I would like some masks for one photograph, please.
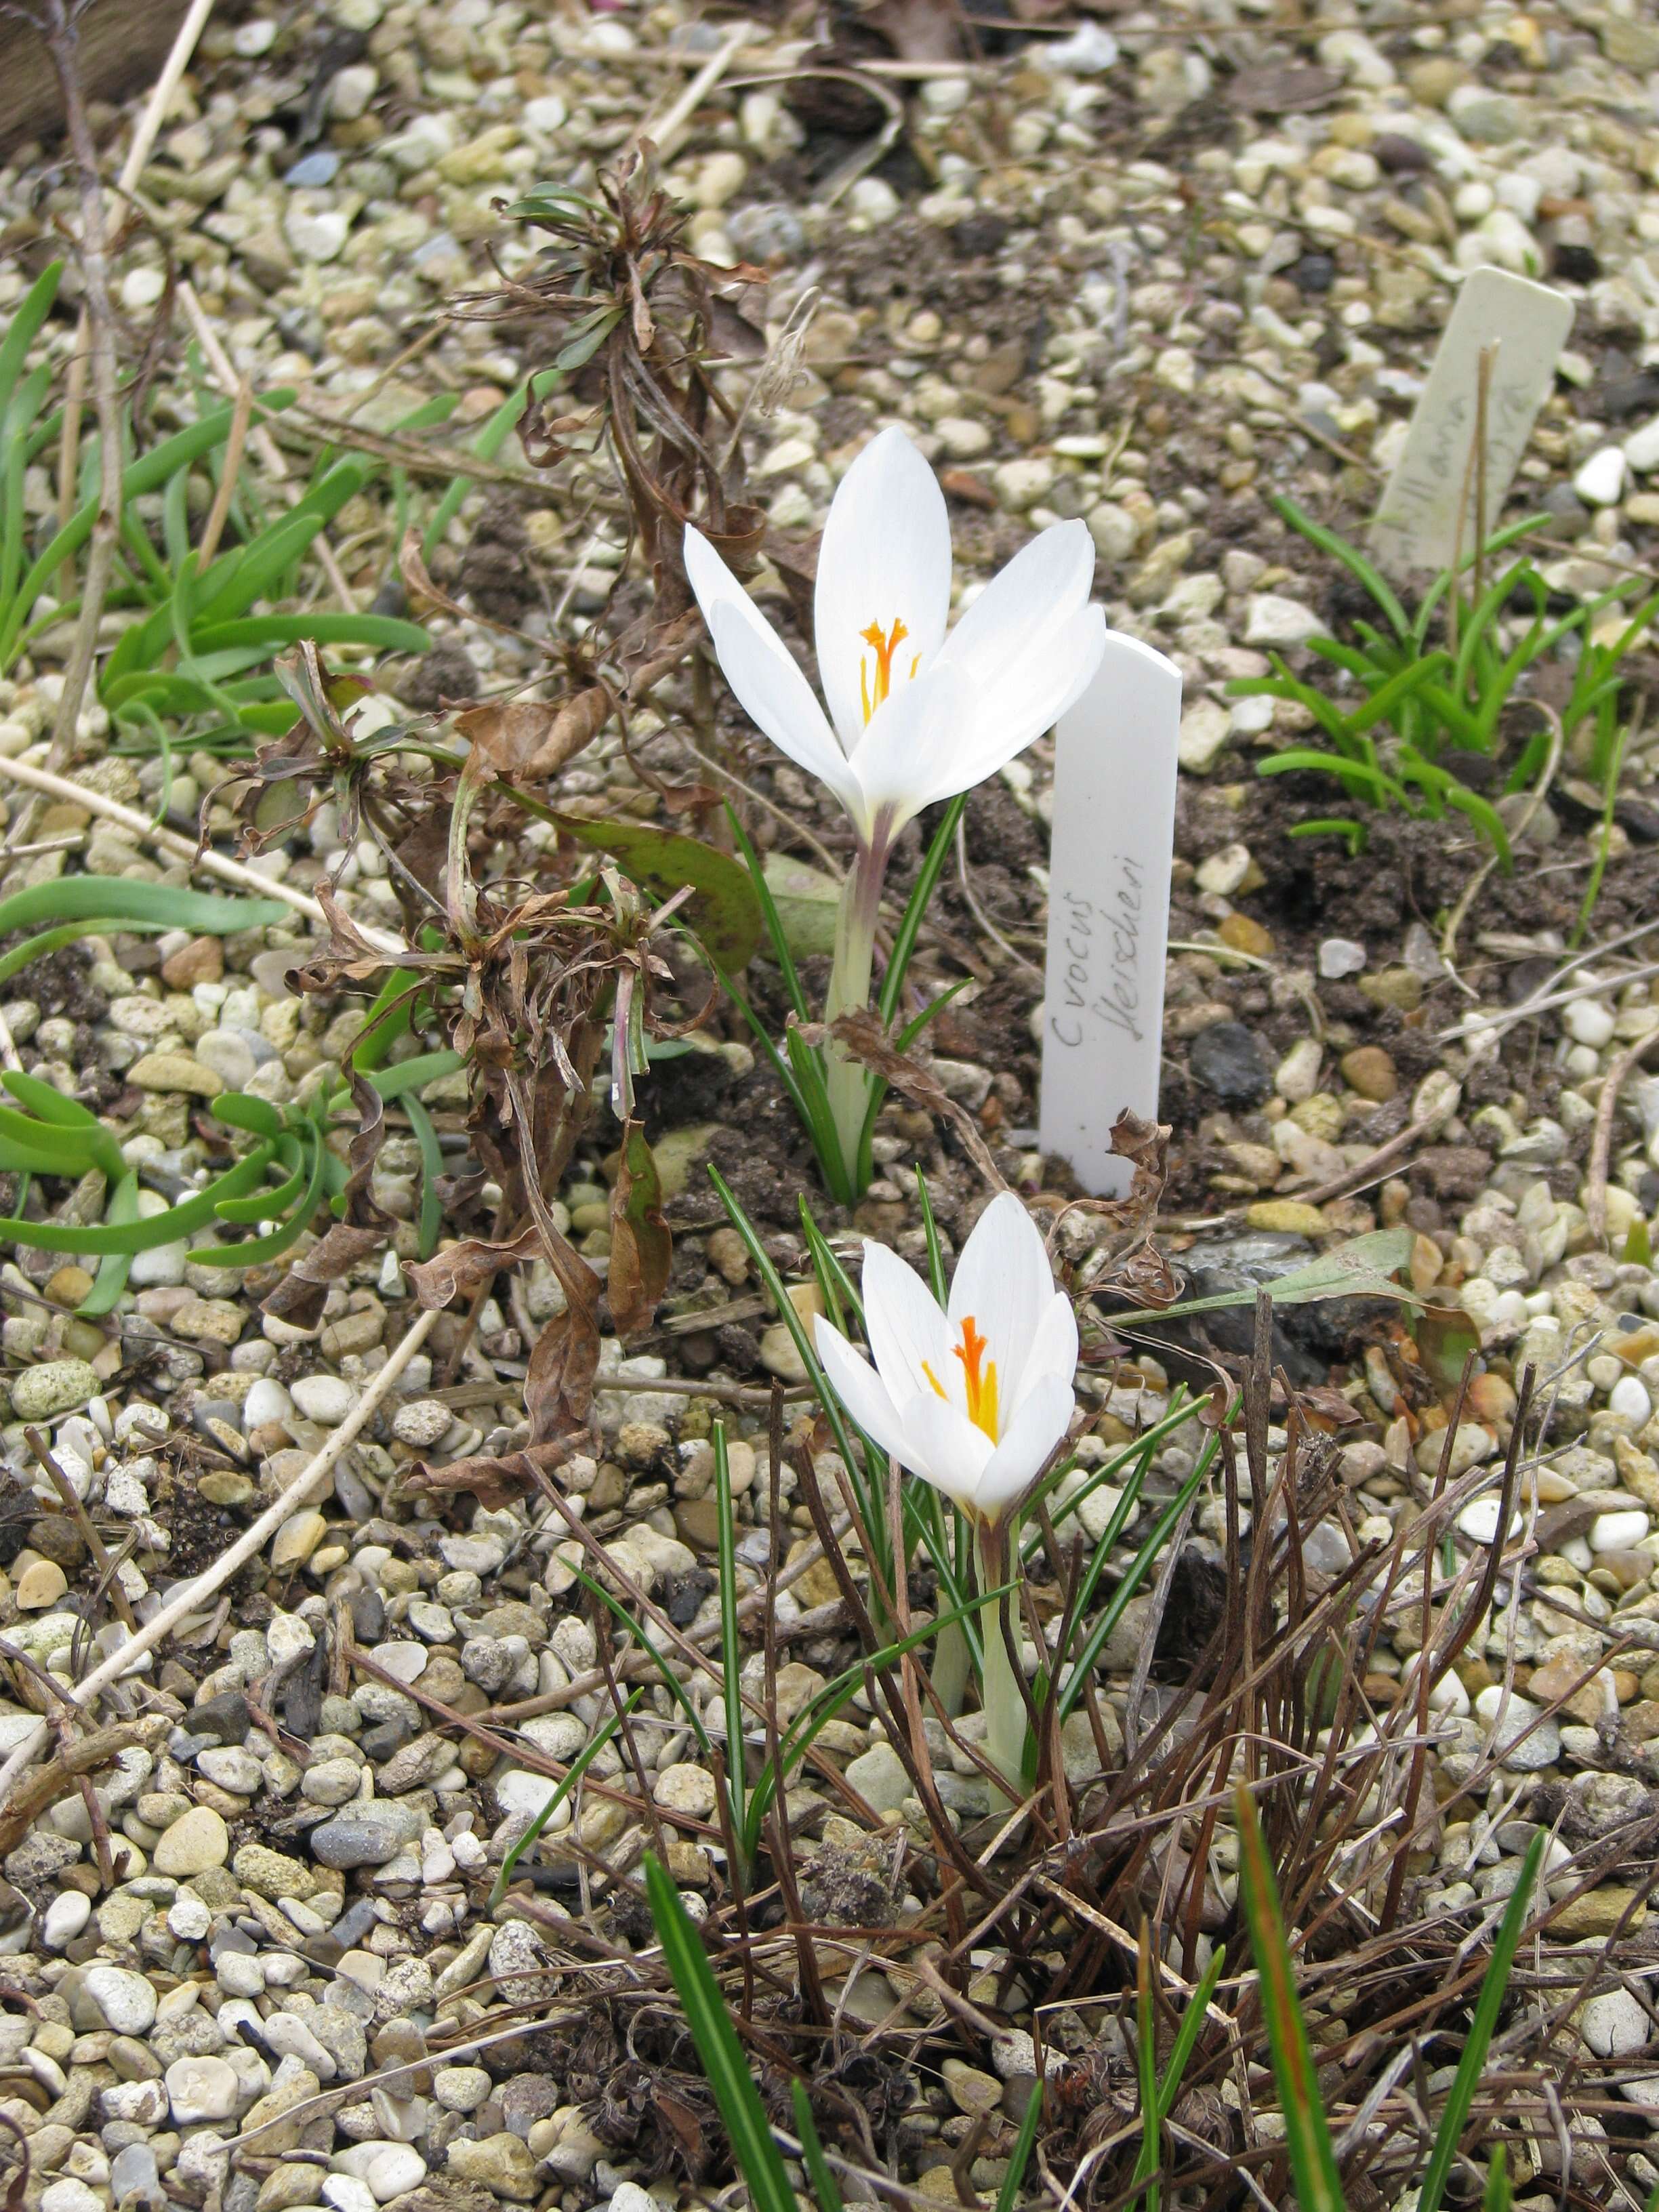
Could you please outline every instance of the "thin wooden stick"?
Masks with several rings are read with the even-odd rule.
[[[314,897],[208,848],[199,852],[191,840],[149,819],[137,810],[56,774],[17,759],[0,757],[0,780],[10,779],[40,793],[69,803],[119,823],[136,836],[153,843],[172,857],[256,895],[277,899],[326,930],[329,918]],[[355,927],[378,949],[399,953],[408,950],[401,938],[366,921],[354,921]]]
[[[198,578],[204,574],[215,557],[229,512],[250,424],[252,400],[252,387],[245,379],[239,384],[234,416],[222,459],[221,479],[198,550],[196,574]]]
[[[181,1589],[149,1621],[65,1696],[85,1711],[100,1692],[131,1672],[135,1663],[258,1554],[286,1519],[313,1496],[373,1417],[437,1320],[437,1309],[421,1313],[377,1371],[352,1413],[335,1429],[299,1475],[216,1561]],[[43,1722],[19,1743],[0,1771],[0,1811],[15,1782],[37,1754],[48,1731]]]
[[[1606,1231],[1606,1212],[1613,1126],[1620,1091],[1641,1059],[1659,1039],[1658,1029],[1650,1030],[1618,1054],[1607,1069],[1598,1103],[1589,1165],[1585,1210],[1591,1237],[1599,1244]],[[1603,988],[1610,990],[1615,986],[1610,981]]]
[[[185,70],[212,9],[215,0],[193,0],[155,82],[117,180],[117,189],[124,195],[132,192],[153,149],[173,94]]]
[[[659,119],[647,119],[637,132],[635,143],[649,138],[661,160],[667,161],[682,145],[691,117],[703,100],[724,76],[739,52],[753,34],[753,27],[746,21],[735,26],[696,76]]]
[[[206,315],[189,279],[181,279],[177,289],[177,298],[211,372],[227,396],[234,396],[240,389],[240,379]],[[251,442],[266,471],[280,482],[288,477],[288,465],[265,423],[261,422],[252,429]]]

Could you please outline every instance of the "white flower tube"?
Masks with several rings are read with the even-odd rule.
[[[872,1358],[865,1358],[822,1316],[814,1324],[817,1352],[832,1387],[860,1427],[908,1470],[941,1490],[974,1523],[982,1591],[996,1587],[1012,1556],[1004,1525],[1071,1425],[1079,1340],[1070,1299],[1056,1288],[1042,1237],[1017,1197],[1003,1192],[986,1208],[963,1249],[944,1310],[916,1273],[886,1247],[865,1244],[860,1293]],[[999,1604],[981,1614],[988,1754],[1013,1787],[1019,1787],[1027,1717]],[[1006,1624],[1017,1639],[1018,1613]]]
[[[894,839],[922,808],[963,792],[997,771],[1055,721],[1087,687],[1104,649],[1104,616],[1089,602],[1096,555],[1087,528],[1077,520],[1042,531],[988,585],[947,635],[952,568],[948,511],[933,471],[902,429],[880,433],[856,458],[836,492],[818,553],[814,638],[827,714],[783,642],[707,540],[693,528],[685,532],[685,565],[725,675],[743,708],[781,750],[834,792],[855,829],[859,846],[843,896],[826,1018],[867,1005],[881,882]],[[849,1168],[861,1133],[868,1085],[863,1071],[837,1054],[830,1060],[832,1107]]]

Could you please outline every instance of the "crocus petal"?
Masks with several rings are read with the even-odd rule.
[[[845,759],[811,688],[781,639],[707,539],[692,527],[684,535],[686,572],[708,625],[725,676],[747,714],[787,757],[827,785],[857,820],[858,788],[848,772]]]
[[[982,1473],[994,1455],[991,1443],[959,1407],[927,1392],[901,1403],[898,1409],[906,1437],[906,1450],[899,1455],[902,1463],[969,1511],[977,1510]]]
[[[884,1451],[905,1462],[906,1455],[903,1427],[888,1389],[877,1371],[824,1317],[817,1316],[814,1332],[817,1350],[830,1383],[854,1422]]]
[[[1095,568],[1095,549],[1087,526],[1080,521],[1070,521],[1044,529],[1000,571],[969,605],[951,632],[945,652],[952,664],[963,667],[977,686],[988,687],[998,681],[1005,666],[1049,634],[1058,633],[1088,601]]]
[[[1075,1407],[1070,1382],[1048,1376],[1035,1382],[1006,1427],[1002,1438],[981,1471],[976,1486],[976,1504],[982,1517],[994,1521],[1024,1494],[1068,1428]]]
[[[1023,1376],[1005,1400],[1005,1431],[1029,1394],[1045,1380],[1056,1378],[1064,1382],[1068,1391],[1073,1388],[1079,1357],[1079,1340],[1076,1316],[1069,1298],[1058,1291],[1048,1300],[1033,1334]]]
[[[905,627],[894,665],[906,674],[918,655],[924,666],[943,641],[948,616],[952,552],[945,501],[932,468],[902,429],[881,432],[854,459],[834,495],[818,554],[815,603],[815,631],[820,682],[836,731],[849,754],[866,729],[860,671],[870,650],[860,635],[874,623],[887,635],[896,620]]]
[[[935,1384],[966,1413],[961,1363],[953,1355],[954,1340],[945,1315],[918,1275],[886,1247],[869,1241],[865,1245],[861,1283],[866,1334],[878,1371],[895,1405],[902,1409],[909,1396],[934,1394]]]
[[[840,801],[862,836],[867,836],[869,821],[860,781],[845,758],[808,683],[774,633],[749,608],[747,612],[731,602],[721,602],[708,611],[707,619],[722,671],[744,712],[787,757],[824,784]]]
[[[1106,625],[1103,610],[1091,605],[1077,611],[1058,633],[1015,656],[987,688],[970,688],[972,715],[944,787],[929,792],[926,804],[970,787],[993,775],[1055,722],[1079,699],[1092,680],[1105,647]],[[947,653],[939,671],[952,665]]]
[[[867,819],[881,823],[890,840],[926,805],[939,795],[952,795],[979,778],[957,774],[964,736],[975,725],[975,702],[962,672],[942,663],[923,672],[915,680],[896,689],[874,715],[850,763],[857,778]]]
[[[1034,1335],[1054,1294],[1053,1273],[1041,1233],[1014,1193],[1004,1192],[994,1198],[980,1217],[962,1252],[950,1291],[948,1318],[957,1328],[971,1315],[997,1368],[998,1396],[1004,1419],[1018,1400]]]

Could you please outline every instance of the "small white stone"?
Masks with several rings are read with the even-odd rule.
[[[1650,1516],[1644,1510],[1613,1510],[1596,1516],[1587,1533],[1591,1553],[1632,1549],[1648,1534]]]
[[[1474,1702],[1476,1717],[1489,1727],[1502,1716],[1494,1734],[1493,1749],[1501,1762],[1516,1771],[1534,1771],[1553,1764],[1561,1751],[1560,1731],[1554,1719],[1540,1719],[1541,1709],[1519,1692],[1506,1692],[1501,1684],[1492,1684],[1480,1692]]]
[[[327,209],[313,211],[294,206],[285,215],[283,228],[289,245],[300,259],[315,264],[331,262],[343,251],[350,227],[350,218],[343,210]]]
[[[1571,1003],[1562,1012],[1562,1026],[1575,1042],[1599,1051],[1611,1041],[1615,1030],[1615,1017],[1612,1009],[1602,1001],[1587,998]]]
[[[270,51],[278,35],[278,26],[275,21],[264,18],[256,18],[239,26],[233,34],[234,51],[240,58],[257,59]]]
[[[1623,451],[1631,468],[1643,474],[1659,469],[1659,416],[1631,434],[1623,441]]]
[[[1629,467],[1625,453],[1620,447],[1607,446],[1597,449],[1580,465],[1572,480],[1573,489],[1582,501],[1591,506],[1604,507],[1615,505],[1623,495]]]
[[[427,2167],[425,2160],[411,2144],[391,2143],[383,2147],[368,2164],[364,2177],[378,2203],[384,2203],[413,2188],[425,2178]]]
[[[1646,2010],[1636,1996],[1627,1990],[1620,1989],[1599,1994],[1588,2001],[1577,2014],[1578,2027],[1585,2042],[1599,2057],[1623,2060],[1644,2050],[1652,2030]]]
[[[91,1917],[91,1899],[78,1890],[63,1890],[57,1894],[47,1909],[41,1927],[41,1940],[47,1950],[60,1951],[85,1929]]]
[[[1355,940],[1334,937],[1322,940],[1318,946],[1317,959],[1320,975],[1328,980],[1338,980],[1363,972],[1368,963],[1368,953],[1364,945]]]
[[[234,2069],[224,2058],[206,2055],[181,2057],[166,2069],[165,2078],[173,2123],[180,2126],[229,2118],[236,2110],[240,2087]]]
[[[1277,593],[1256,593],[1249,599],[1244,641],[1247,645],[1291,647],[1305,644],[1309,639],[1324,635],[1328,628],[1323,619],[1304,604]]]
[[[88,1969],[84,1984],[85,1992],[97,2008],[108,2027],[117,2034],[143,2036],[155,2022],[158,1994],[145,1976],[113,1966],[98,1966]]]
[[[268,1422],[285,1420],[295,1410],[294,1401],[287,1389],[275,1379],[263,1376],[256,1378],[249,1389],[243,1406],[242,1422],[246,1433]]]
[[[691,1762],[677,1762],[659,1773],[653,1793],[659,1804],[694,1817],[704,1817],[713,1813],[716,1800],[714,1777],[708,1770]]]
[[[290,1395],[302,1416],[324,1426],[337,1426],[347,1419],[357,1403],[358,1395],[354,1387],[337,1376],[323,1373],[298,1378],[291,1387]]]
[[[212,1911],[201,1899],[190,1891],[184,1891],[176,1898],[167,1916],[167,1930],[180,1942],[200,1942],[207,1936],[212,1923]]]
[[[1634,1426],[1643,1426],[1651,1417],[1653,1408],[1650,1395],[1640,1380],[1633,1375],[1626,1375],[1613,1384],[1608,1395],[1609,1409],[1614,1413],[1631,1421]]]
[[[1502,1504],[1501,1498],[1495,1494],[1488,1494],[1474,1499],[1457,1516],[1457,1528],[1476,1543],[1491,1544],[1497,1536]],[[1510,1534],[1512,1538],[1518,1532],[1521,1523],[1519,1513],[1511,1515]]]

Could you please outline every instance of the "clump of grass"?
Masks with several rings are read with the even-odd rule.
[[[1616,775],[1621,742],[1619,704],[1624,662],[1659,611],[1659,593],[1641,600],[1615,638],[1597,643],[1589,635],[1598,615],[1634,596],[1636,580],[1625,580],[1564,616],[1551,615],[1549,586],[1531,557],[1522,555],[1486,580],[1489,564],[1537,525],[1532,517],[1505,526],[1459,566],[1441,571],[1412,611],[1359,549],[1280,495],[1273,501],[1280,518],[1348,572],[1372,601],[1376,618],[1354,620],[1352,642],[1321,635],[1307,647],[1334,674],[1328,689],[1297,678],[1276,653],[1271,676],[1234,680],[1231,696],[1266,696],[1304,708],[1323,743],[1286,744],[1258,764],[1265,776],[1304,771],[1328,777],[1373,811],[1440,821],[1450,811],[1463,815],[1488,842],[1506,871],[1514,859],[1504,817],[1464,772],[1468,756],[1490,763],[1505,793],[1531,788],[1550,761],[1553,731],[1544,721],[1517,747],[1509,744],[1505,710],[1525,701],[1528,677],[1575,652],[1571,686],[1559,718],[1562,741],[1601,790]],[[1346,813],[1294,824],[1291,836],[1340,835],[1357,854],[1368,841],[1367,816]]]

